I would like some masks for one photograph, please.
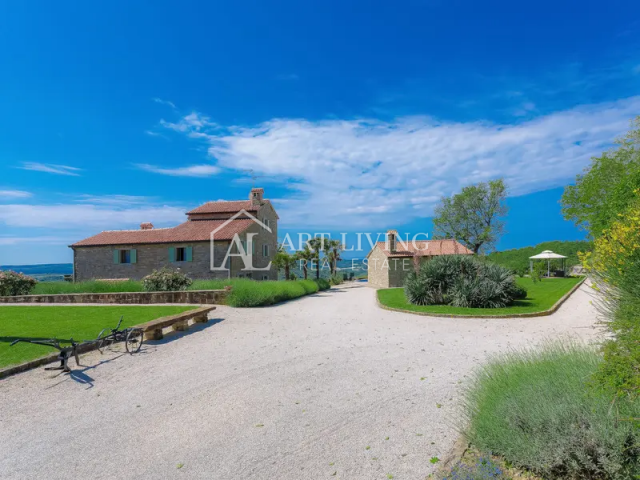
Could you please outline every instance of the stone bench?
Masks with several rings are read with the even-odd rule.
[[[137,326],[143,331],[145,340],[159,340],[163,338],[163,329],[170,327],[175,331],[184,331],[188,329],[190,319],[195,323],[206,323],[208,320],[208,314],[217,308],[214,306],[205,306],[174,315],[159,318]]]

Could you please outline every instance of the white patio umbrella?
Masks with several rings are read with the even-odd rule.
[[[567,257],[553,252],[549,250],[546,250],[538,254],[530,257],[530,272],[534,271],[533,270],[533,260],[537,260],[542,259],[542,260],[547,259],[548,267],[548,278],[550,275],[550,259],[562,259],[562,263],[563,271],[565,268],[565,260]]]

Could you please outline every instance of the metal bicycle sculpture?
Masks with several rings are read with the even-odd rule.
[[[96,339],[82,342],[82,343],[75,342],[72,338],[68,340],[62,340],[54,338],[49,339],[19,338],[11,342],[10,347],[22,342],[51,347],[59,350],[58,359],[61,361],[59,367],[45,367],[45,370],[61,370],[67,373],[71,372],[68,363],[69,358],[74,357],[77,365],[80,365],[78,354],[80,350],[90,345],[95,344],[101,353],[111,349],[114,344],[120,342],[124,342],[126,351],[131,354],[139,352],[143,342],[143,331],[139,328],[132,327],[120,330],[123,319],[122,315],[117,326],[113,329],[106,328],[101,331]],[[71,344],[67,346],[61,345],[62,342]]]
[[[102,353],[111,349],[115,343],[124,342],[125,344],[126,351],[131,354],[137,353],[141,348],[143,341],[143,333],[142,329],[133,327],[120,330],[120,327],[124,317],[122,315],[117,326],[113,329],[106,328],[101,331],[96,340],[98,350]]]
[[[18,343],[22,342],[52,347],[58,349],[59,351],[58,359],[60,360],[60,366],[56,367],[45,367],[45,370],[61,370],[67,373],[71,371],[68,365],[68,360],[71,356],[75,356],[76,365],[80,365],[78,354],[78,347],[84,344],[78,344],[71,339],[68,341],[72,344],[68,346],[61,346],[60,340],[54,338],[50,339],[39,339],[37,340],[24,338],[14,340],[9,346],[13,346]]]

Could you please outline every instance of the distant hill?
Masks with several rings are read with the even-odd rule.
[[[529,271],[529,257],[538,254],[545,250],[549,250],[562,255],[567,256],[566,263],[566,267],[569,268],[580,263],[577,256],[577,252],[583,252],[592,250],[593,246],[591,242],[585,241],[551,241],[541,243],[535,246],[490,253],[486,256],[489,260],[507,267],[517,272],[525,271]]]

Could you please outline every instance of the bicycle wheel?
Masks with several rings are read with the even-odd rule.
[[[99,334],[97,340],[97,347],[100,353],[102,354],[106,351],[110,350],[113,344],[113,337],[111,334],[111,330],[105,327]]]
[[[126,336],[125,345],[127,352],[131,354],[136,353],[140,350],[143,342],[143,333],[141,329],[134,328],[130,329]]]

